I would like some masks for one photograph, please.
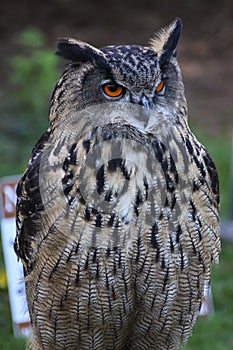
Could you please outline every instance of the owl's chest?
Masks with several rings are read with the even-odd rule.
[[[79,233],[81,226],[86,238],[94,246],[105,242],[112,247],[125,246],[126,242],[135,241],[137,237],[150,234],[153,226],[157,220],[168,221],[174,211],[174,207],[179,205],[179,192],[177,188],[177,171],[172,156],[166,148],[160,142],[146,142],[142,140],[123,135],[121,139],[117,138],[97,137],[93,139],[83,139],[69,147],[68,153],[63,161],[62,168],[62,180],[58,180],[62,183],[63,199],[66,203],[68,224],[74,226]]]
[[[129,339],[135,339],[135,346],[128,345],[128,349],[136,348],[138,343],[147,341],[151,348],[165,349],[156,345],[161,324],[169,324],[165,334],[170,334],[170,326],[174,329],[173,322],[183,329],[183,314],[196,313],[200,303],[200,294],[197,290],[197,286],[201,285],[199,271],[204,271],[203,266],[204,258],[200,260],[199,248],[201,239],[202,219],[194,205],[193,181],[199,184],[197,176],[184,148],[183,154],[176,145],[150,140],[137,139],[121,131],[120,137],[111,138],[108,133],[91,138],[82,139],[64,148],[64,155],[56,157],[56,147],[49,154],[50,165],[49,172],[41,166],[44,175],[40,183],[46,212],[41,227],[47,227],[38,246],[38,256],[32,285],[28,285],[28,295],[30,299],[31,290],[37,290],[35,300],[30,301],[38,314],[35,324],[41,317],[41,307],[48,311],[48,319],[57,326],[57,320],[61,321],[59,332],[63,333],[65,347],[72,335],[67,333],[67,323],[71,324],[75,320],[74,329],[77,334],[86,334],[82,341],[83,348],[108,349],[124,349]],[[185,285],[184,290],[187,294],[181,307],[177,309],[176,298],[179,293],[181,284]],[[191,313],[189,301],[191,298],[196,300]],[[194,279],[193,288],[191,289],[189,275]],[[168,319],[165,311],[170,308],[171,314]],[[93,334],[98,334],[95,344],[93,340]],[[177,279],[178,273],[182,273],[182,279]],[[174,309],[178,319],[174,321]],[[68,315],[63,323],[63,315]],[[139,329],[143,330],[141,334],[137,333]],[[57,336],[53,333],[52,340]]]

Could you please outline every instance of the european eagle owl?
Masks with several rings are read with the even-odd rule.
[[[17,194],[17,234],[14,248],[24,267],[27,299],[32,327],[31,347],[35,350],[113,350],[178,349],[188,338],[193,328],[204,293],[209,289],[211,263],[218,260],[220,247],[219,230],[219,197],[218,178],[214,164],[206,150],[197,140],[188,127],[187,108],[180,70],[176,57],[176,49],[182,26],[179,18],[157,33],[148,46],[130,45],[109,46],[98,49],[86,43],[69,38],[59,39],[57,55],[70,60],[52,94],[49,117],[50,126],[34,147],[27,169],[18,185]]]

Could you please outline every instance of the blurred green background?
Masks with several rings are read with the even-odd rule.
[[[64,64],[54,55],[56,38],[66,36],[75,37],[98,46],[121,43],[147,44],[148,40],[159,27],[167,24],[178,16],[182,18],[184,26],[183,34],[179,47],[179,60],[183,74],[189,108],[189,118],[192,129],[202,143],[207,147],[217,166],[220,178],[221,198],[221,219],[226,220],[232,217],[230,205],[230,168],[232,125],[232,86],[233,76],[232,63],[233,55],[231,43],[233,42],[233,12],[232,1],[225,0],[220,3],[216,1],[189,0],[164,2],[148,0],[141,1],[115,2],[76,1],[72,0],[35,1],[23,0],[21,2],[1,0],[0,35],[1,59],[0,73],[2,77],[0,92],[1,113],[0,124],[0,177],[23,173],[33,145],[48,125],[47,117],[49,106],[49,99],[56,81],[59,77]],[[233,242],[223,242],[220,265],[213,268],[212,284],[215,313],[211,317],[198,320],[193,335],[184,349],[189,350],[205,349],[218,350],[233,350],[233,267],[232,258]],[[0,349],[5,350],[11,349],[24,350],[25,340],[13,338],[9,302],[6,283],[4,277],[4,263],[2,251],[0,249]]]

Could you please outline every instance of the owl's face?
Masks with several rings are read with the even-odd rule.
[[[150,108],[156,110],[156,108],[165,104],[167,108],[171,102],[177,100],[181,89],[180,79],[178,67],[175,57],[171,57],[166,66],[160,64],[158,53],[152,48],[132,45],[134,46],[112,46],[101,49],[106,55],[111,71],[109,78],[105,79],[100,83],[103,95],[106,100],[111,100],[128,102],[142,105],[146,109]]]
[[[88,44],[71,39],[61,39],[58,44],[59,55],[72,61],[57,84],[52,100],[50,118],[51,123],[55,123],[54,116],[58,119],[66,114],[65,108],[69,105],[69,114],[98,105],[107,104],[111,110],[116,106],[129,106],[138,107],[140,111],[138,115],[142,115],[141,110],[144,114],[143,119],[152,119],[152,121],[164,118],[165,124],[175,122],[180,109],[186,107],[183,85],[179,67],[176,58],[176,47],[181,31],[181,23],[178,18],[168,27],[159,32],[153,40],[150,47],[146,47],[135,45],[107,46],[99,50]],[[113,122],[112,113],[105,113],[112,116],[104,122]],[[149,125],[147,120],[144,126]]]

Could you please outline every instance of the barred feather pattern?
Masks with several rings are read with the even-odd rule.
[[[220,248],[218,207],[219,203],[218,177],[215,166],[208,153],[191,132],[187,123],[187,109],[180,72],[174,53],[180,31],[180,23],[177,19],[166,31],[166,36],[159,36],[159,53],[153,49],[136,46],[113,46],[98,50],[75,40],[63,39],[59,47],[59,54],[78,62],[72,62],[65,71],[55,88],[51,101],[50,116],[50,126],[35,146],[27,168],[17,188],[17,230],[15,249],[24,266],[27,299],[32,327],[32,338],[27,349],[40,350],[175,350],[188,339],[193,329],[203,296],[209,290],[211,264],[218,261]],[[125,93],[120,101],[106,101],[98,86],[110,76],[116,81],[124,83]],[[156,87],[162,76],[167,90],[155,94]]]
[[[185,341],[192,330],[202,299],[204,288],[209,286],[211,260],[217,260],[219,247],[218,229],[217,196],[210,160],[206,152],[190,133],[185,137],[182,128],[175,128],[168,150],[160,140],[147,137],[129,126],[107,125],[96,129],[89,135],[69,145],[61,163],[56,153],[57,145],[61,139],[50,134],[47,147],[52,162],[43,171],[43,197],[48,199],[39,210],[31,215],[32,237],[28,250],[30,263],[26,280],[28,302],[35,333],[34,337],[38,344],[34,349],[176,349],[178,344]],[[37,183],[39,174],[39,167],[33,167],[33,174],[30,167],[19,187],[19,211],[24,209],[24,198],[30,197],[34,201],[33,186],[29,182]],[[115,157],[112,149],[98,148],[98,162],[103,165],[97,174],[94,170],[97,159],[91,156],[89,163],[87,157],[99,142],[113,138],[122,155],[120,159]],[[108,203],[107,210],[101,211],[101,204],[91,202],[93,188]],[[134,164],[126,159],[140,159],[141,173]],[[79,186],[79,177],[83,167],[85,183]],[[214,189],[216,198],[211,197]],[[129,143],[129,139],[138,141]],[[33,161],[38,162],[38,155]],[[181,174],[178,169],[184,169]]]

